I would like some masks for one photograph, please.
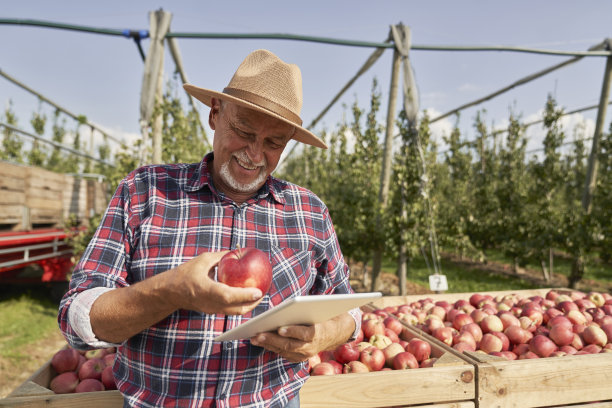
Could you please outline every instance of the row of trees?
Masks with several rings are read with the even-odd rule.
[[[364,111],[356,102],[352,107],[352,119],[333,132],[324,134],[330,148],[326,151],[309,147],[287,160],[281,176],[314,190],[329,206],[346,257],[368,263],[377,249],[383,249],[387,256],[398,259],[400,265],[428,253],[436,260],[438,253],[434,248],[484,260],[489,249],[499,249],[519,267],[536,260],[546,273],[551,251],[569,256],[574,260],[569,285],[573,287],[583,277],[585,265],[597,259],[609,262],[612,255],[612,132],[605,133],[601,143],[598,177],[591,214],[583,212],[581,201],[585,181],[587,156],[584,131],[579,127],[573,130],[573,142],[561,125],[562,110],[551,96],[546,100],[543,123],[546,133],[540,158],[526,154],[526,129],[515,114],[510,114],[508,127],[502,135],[486,126],[483,111],[474,118],[474,135],[470,140],[457,128],[444,138],[449,150],[440,153],[432,138],[427,112],[418,124],[410,123],[402,111],[397,121],[400,140],[395,152],[389,204],[383,210],[379,198],[383,127],[375,120],[380,106],[380,93],[374,83],[368,110]],[[572,145],[569,153],[562,154],[562,145]]]
[[[601,142],[598,179],[591,214],[582,211],[581,196],[586,175],[586,135],[578,128],[574,130],[571,153],[562,154],[562,145],[567,144],[569,138],[560,121],[563,111],[551,97],[546,101],[543,122],[546,133],[542,157],[527,156],[525,128],[517,115],[510,115],[508,128],[502,135],[486,126],[483,111],[474,118],[474,135],[470,140],[457,128],[443,138],[449,149],[441,153],[432,136],[426,111],[418,124],[409,122],[402,111],[397,119],[399,134],[396,139],[390,197],[386,206],[382,206],[379,199],[384,127],[377,119],[381,107],[379,85],[374,81],[368,108],[363,109],[355,102],[350,108],[350,120],[345,120],[332,130],[324,130],[321,135],[329,145],[328,150],[306,147],[287,158],[276,175],[311,189],[325,201],[331,212],[341,245],[346,257],[367,265],[379,249],[402,266],[427,253],[438,263],[438,249],[484,260],[489,249],[502,250],[518,266],[535,259],[545,268],[552,250],[572,256],[574,266],[570,282],[573,287],[583,276],[585,266],[596,258],[609,262],[612,256],[612,132],[606,133]],[[150,157],[150,149],[140,141],[114,151],[113,166],[85,160],[55,148],[48,152],[35,141],[26,152],[20,137],[4,127],[0,158],[39,166],[60,172],[91,172],[105,175],[113,192],[122,177],[142,163],[144,157]],[[157,108],[163,119],[163,162],[198,162],[210,147],[197,115],[184,109],[172,85]],[[54,141],[63,144],[68,133],[57,111],[53,117],[51,134]],[[36,134],[44,135],[47,118],[39,112],[33,114],[30,123]],[[109,144],[105,142],[98,147],[98,157],[104,161],[111,161]],[[17,120],[9,107],[4,113],[3,121],[18,127]],[[72,148],[80,150],[80,141],[78,131],[72,133]]]

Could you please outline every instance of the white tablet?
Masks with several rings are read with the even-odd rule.
[[[381,292],[370,292],[366,293],[342,294],[298,296],[287,299],[278,305],[230,330],[216,337],[214,341],[223,341],[249,338],[261,332],[273,331],[282,326],[293,325],[311,325],[328,320],[357,307],[364,305],[382,296]]]

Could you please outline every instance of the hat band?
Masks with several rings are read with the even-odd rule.
[[[250,102],[274,113],[300,126],[302,125],[302,121],[300,117],[293,112],[278,104],[248,91],[229,87],[225,87],[223,93],[228,95]]]

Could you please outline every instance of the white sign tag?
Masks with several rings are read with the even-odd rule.
[[[433,274],[435,275],[429,275],[429,282],[430,290],[437,292],[442,291],[447,291],[448,289],[448,285],[447,280],[445,275]]]

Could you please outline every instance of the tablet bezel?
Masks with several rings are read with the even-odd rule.
[[[369,292],[365,293],[341,294],[297,296],[287,299],[276,306],[229,330],[214,338],[214,341],[226,341],[243,339],[252,337],[258,333],[275,330],[282,326],[295,325],[311,325],[331,319],[354,308],[362,306],[383,296],[381,292]]]

